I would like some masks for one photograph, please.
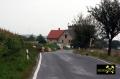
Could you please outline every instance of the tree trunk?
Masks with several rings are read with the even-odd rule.
[[[108,56],[112,55],[111,54],[111,47],[112,39],[109,39],[108,48]]]

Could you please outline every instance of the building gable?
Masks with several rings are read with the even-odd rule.
[[[59,30],[51,30],[48,35],[47,38],[48,39],[59,39],[60,37],[64,32],[64,30],[63,30],[57,29]]]

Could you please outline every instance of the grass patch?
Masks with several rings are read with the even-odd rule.
[[[51,44],[48,43],[43,46],[46,48],[51,48],[52,51],[54,51],[60,48],[59,47],[56,43],[49,43]]]
[[[92,51],[88,50],[84,50],[83,49],[79,50],[75,50],[74,53],[80,54],[83,55],[87,55],[95,57],[106,60],[113,63],[118,64],[120,64],[120,56],[115,56],[117,55],[113,56],[115,55],[108,56],[107,53],[108,52],[105,52],[97,50]]]
[[[30,53],[29,52],[30,56],[30,60],[27,60],[26,57],[26,53],[25,49],[21,49],[20,51],[15,54],[15,55],[10,58],[9,57],[4,59],[5,58],[2,59],[1,57],[0,62],[0,79],[26,79],[29,75],[29,70],[31,72],[34,65],[37,54],[37,53],[36,49],[29,49]]]

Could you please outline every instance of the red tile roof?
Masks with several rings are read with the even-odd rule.
[[[57,30],[51,30],[49,33],[47,38],[50,39],[59,39],[60,37],[64,32],[64,30],[59,30],[61,29]]]

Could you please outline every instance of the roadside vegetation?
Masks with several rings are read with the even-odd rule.
[[[48,43],[46,39],[41,35],[41,34],[37,36],[36,41],[38,41],[39,46],[38,47],[41,51],[43,46],[44,47],[44,51],[47,52],[55,51],[59,49],[59,45],[58,47],[57,43]]]
[[[55,43],[50,43],[52,44],[46,43],[44,46],[48,51],[49,47],[51,51],[55,51],[59,49],[59,46]]]
[[[33,49],[32,44],[27,42],[27,44],[24,40],[23,37],[17,34],[14,34],[6,30],[2,29],[0,29],[0,79],[26,79],[30,74],[32,70],[34,65],[35,65],[36,59],[38,53],[36,52],[38,52],[34,47]],[[26,54],[26,49],[29,49],[29,55],[30,59],[28,60],[27,61]]]
[[[112,57],[111,51],[112,53],[112,49],[116,49],[116,50],[120,48],[120,41],[116,40],[112,40],[120,33],[120,4],[119,0],[101,0],[101,2],[97,5],[94,7],[88,7],[88,9],[89,15],[85,17],[83,17],[82,13],[81,15],[74,19],[73,24],[72,24],[68,26],[72,26],[75,33],[75,39],[73,40],[71,45],[75,48],[90,49],[92,48],[97,49],[107,49],[107,54],[109,58],[109,55],[112,59],[111,55]],[[97,52],[96,53],[96,54],[100,52],[99,51]],[[105,55],[107,58],[106,54]]]
[[[120,64],[120,41],[118,40],[113,40],[120,32],[120,4],[119,0],[101,0],[101,2],[94,7],[88,7],[88,9],[89,15],[85,17],[81,14],[76,18],[74,20],[72,24],[68,26],[72,26],[75,34],[75,39],[73,40],[71,45],[76,49],[78,49],[73,52],[83,55],[87,55],[92,56],[109,61],[113,63],[117,63]]]
[[[120,54],[119,55],[120,52],[119,52],[120,50],[115,51],[117,50],[115,50],[114,53],[113,51],[111,56],[108,56],[106,50],[94,49],[86,49],[88,50],[84,49],[79,49],[81,50],[74,50],[75,55],[76,54],[79,54],[87,56],[92,56],[97,58],[102,59],[114,64],[120,64]],[[119,53],[117,53],[118,51]]]

